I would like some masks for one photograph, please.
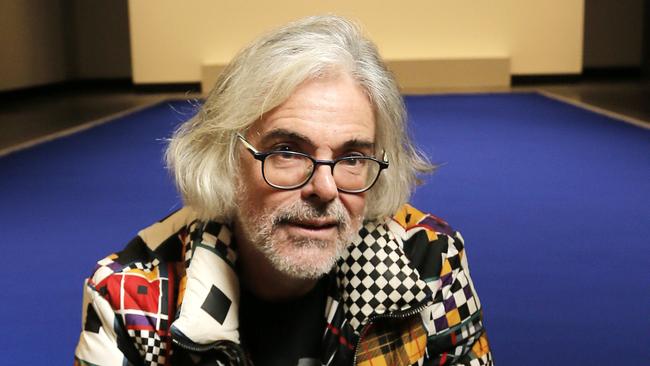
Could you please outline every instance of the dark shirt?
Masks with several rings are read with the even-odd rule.
[[[240,332],[242,344],[251,357],[256,366],[304,366],[321,365],[321,343],[326,324],[324,316],[326,300],[326,285],[328,281],[324,278],[319,280],[314,288],[303,297],[285,302],[270,302],[259,299],[245,289],[241,290],[240,325]]]

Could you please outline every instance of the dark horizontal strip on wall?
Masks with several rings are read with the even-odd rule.
[[[535,84],[552,84],[571,83],[575,83],[581,81],[581,74],[546,74],[542,75],[511,75],[511,85],[515,86]]]
[[[576,83],[586,81],[599,81],[636,80],[641,79],[643,75],[642,68],[638,67],[608,67],[604,68],[585,68],[582,73],[570,74],[555,74],[533,75],[515,75],[511,76],[511,82],[512,86],[547,84],[553,84]]]
[[[185,83],[156,83],[134,84],[134,89],[136,92],[155,93],[184,93],[188,92],[193,93],[200,93],[201,89],[201,85],[200,82],[187,82]]]
[[[87,92],[100,91],[124,91],[133,90],[133,83],[129,77],[124,79],[116,79],[70,80],[54,83],[41,85],[18,89],[0,91],[0,100],[3,102],[11,102],[12,100],[23,99],[41,96],[48,96],[54,94],[62,94],[81,91]]]
[[[54,94],[63,94],[77,92],[81,91],[90,93],[95,92],[113,92],[160,93],[200,93],[200,82],[178,83],[134,84],[130,78],[124,79],[95,79],[71,80],[19,89],[0,91],[0,102],[5,103],[10,103],[15,100],[19,100],[42,96],[48,96]]]

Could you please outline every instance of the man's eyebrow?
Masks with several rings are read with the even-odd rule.
[[[273,140],[281,139],[285,139],[302,143],[314,146],[314,143],[308,137],[298,133],[297,132],[284,129],[274,129],[267,133],[262,137],[261,142],[264,145]]]
[[[357,139],[356,138],[345,142],[342,147],[343,150],[360,149],[374,150],[375,145],[372,141]]]
[[[279,128],[270,131],[263,136],[261,140],[262,145],[265,145],[274,140],[283,139],[289,140],[311,146],[316,146],[316,144],[308,137],[294,131]],[[375,145],[373,141],[355,138],[345,142],[340,149],[342,150],[361,149],[374,150]]]

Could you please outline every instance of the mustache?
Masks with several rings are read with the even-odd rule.
[[[301,201],[297,201],[289,205],[281,208],[275,211],[272,218],[272,226],[276,227],[283,224],[315,220],[322,220],[341,228],[349,226],[349,219],[346,210],[340,202],[335,201],[325,206],[317,207]]]

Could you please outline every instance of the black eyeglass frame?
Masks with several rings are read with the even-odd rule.
[[[337,158],[333,160],[319,160],[305,153],[290,151],[281,151],[277,150],[265,152],[259,151],[238,132],[237,136],[247,150],[251,153],[254,158],[262,163],[261,169],[263,178],[268,185],[274,188],[282,190],[292,190],[302,188],[312,179],[318,165],[325,165],[331,167],[332,177],[334,173],[334,167],[339,161],[356,160],[360,159],[373,161],[379,164],[379,169],[376,176],[372,182],[367,188],[356,190],[341,189],[337,184],[337,190],[341,192],[355,194],[362,193],[372,188],[377,181],[380,175],[382,170],[387,169],[389,165],[386,152],[383,150],[382,160],[369,156],[348,156]],[[288,187],[278,186],[268,181],[265,175],[264,165],[267,157],[273,154],[280,154],[278,153],[305,157],[312,161],[313,165],[311,172],[304,182],[296,185]]]

